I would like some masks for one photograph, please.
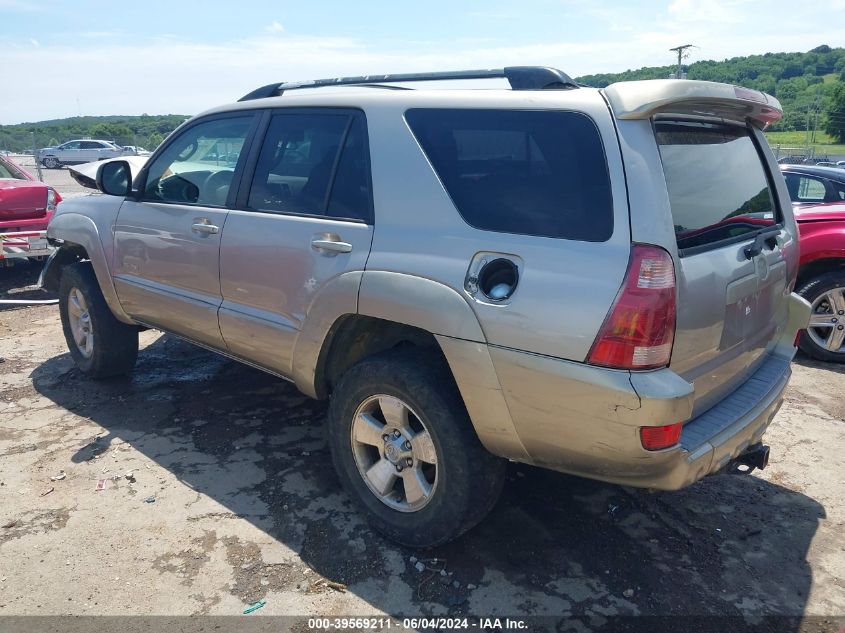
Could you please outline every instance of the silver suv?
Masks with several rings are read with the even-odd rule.
[[[56,147],[43,148],[38,151],[37,160],[47,168],[52,169],[60,168],[64,165],[82,164],[95,161],[108,159],[129,154],[131,153],[109,141],[90,139],[81,139],[67,142]]]
[[[797,232],[783,178],[760,130],[782,114],[775,98],[725,84],[673,80],[618,83],[601,90],[580,87],[554,69],[519,67],[500,70],[352,78],[265,86],[234,103],[196,116],[170,135],[136,175],[123,159],[102,164],[97,173],[98,187],[105,195],[63,201],[47,232],[58,249],[44,269],[42,284],[59,292],[62,323],[71,354],[81,370],[96,379],[130,372],[136,361],[139,327],[157,328],[294,382],[305,395],[330,399],[327,432],[334,463],[343,485],[383,533],[407,545],[430,546],[450,540],[479,522],[496,503],[508,459],[625,485],[675,490],[717,471],[764,468],[769,452],[760,439],[783,401],[797,332],[808,323],[809,305],[792,293],[798,262]],[[512,89],[407,89],[409,81],[506,77]]]

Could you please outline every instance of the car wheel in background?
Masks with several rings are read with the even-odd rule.
[[[810,324],[806,331],[802,332],[799,345],[801,350],[816,359],[831,362],[845,362],[845,270],[825,273],[809,280],[796,291],[810,303],[812,307]]]
[[[52,156],[48,156],[43,160],[43,164],[46,168],[51,169],[56,169],[61,168],[62,164],[57,158]]]
[[[444,360],[426,350],[411,348],[385,352],[359,362],[344,374],[331,397],[328,419],[328,439],[335,467],[346,490],[365,511],[372,526],[393,540],[412,547],[432,547],[457,537],[481,521],[496,503],[504,482],[506,462],[485,450],[476,435],[452,376]]]

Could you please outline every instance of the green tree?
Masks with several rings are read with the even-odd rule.
[[[153,151],[160,145],[163,140],[163,136],[157,132],[154,132],[149,135],[147,149]]]
[[[826,110],[826,116],[825,131],[832,136],[841,142],[845,142],[845,84],[839,84],[835,89],[828,102],[828,106]]]

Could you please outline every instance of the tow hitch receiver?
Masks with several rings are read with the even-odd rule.
[[[728,465],[727,471],[734,474],[748,474],[757,469],[763,470],[768,464],[770,447],[759,443],[750,447]]]

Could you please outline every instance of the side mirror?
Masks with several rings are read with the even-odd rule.
[[[105,194],[125,197],[130,194],[131,188],[132,180],[130,167],[128,161],[118,160],[103,163],[97,170],[96,179],[97,189]]]

